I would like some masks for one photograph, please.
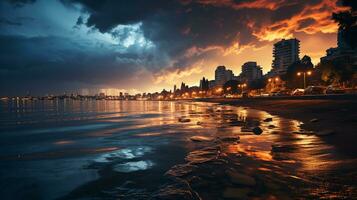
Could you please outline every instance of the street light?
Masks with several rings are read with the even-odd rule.
[[[221,88],[217,88],[216,91],[216,93],[221,94],[221,92],[224,90]]]
[[[303,75],[304,87],[305,90],[306,86],[306,75],[309,76],[313,73],[310,71],[306,71],[308,72],[299,72],[298,71],[297,76],[299,76]]]
[[[241,88],[241,96],[243,93],[243,89],[248,86],[247,85],[246,83],[243,84],[238,84],[238,88]]]

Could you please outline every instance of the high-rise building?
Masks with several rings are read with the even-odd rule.
[[[234,76],[234,75],[232,71],[233,70],[226,70],[226,81],[232,80]]]
[[[344,37],[344,30],[340,28],[338,31],[337,38],[337,45],[339,50],[341,51],[352,50],[351,46],[347,43],[345,38]]]
[[[205,91],[209,89],[209,83],[208,78],[207,80],[204,76],[202,80],[200,80],[200,87],[199,85],[200,90],[204,90]]]
[[[335,48],[330,48],[326,50],[326,56],[320,58],[320,63],[324,63],[332,61],[338,61],[342,63],[347,63],[352,65],[357,66],[357,49],[353,49],[346,41],[347,40],[343,37],[344,33],[344,30],[340,28],[338,32],[337,39],[337,47]]]
[[[215,82],[216,86],[220,86],[224,85],[227,81],[232,80],[234,78],[234,74],[233,74],[232,70],[226,70],[226,67],[224,66],[218,66],[215,71]]]
[[[214,88],[216,85],[215,80],[210,80],[208,83],[209,88]]]
[[[243,64],[242,67],[241,79],[242,79],[247,82],[249,82],[258,79],[262,78],[263,74],[261,66],[257,65],[257,63],[255,62],[247,62]]]
[[[290,39],[286,40],[284,39],[274,44],[273,55],[272,71],[277,75],[280,75],[286,73],[288,67],[293,63],[299,60],[300,46],[300,42],[298,39],[294,38],[295,39]]]
[[[215,84],[220,86],[224,84],[227,80],[226,79],[226,70],[225,66],[218,66],[215,71]]]

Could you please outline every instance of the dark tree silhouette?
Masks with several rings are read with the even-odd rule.
[[[267,83],[266,79],[262,78],[261,79],[257,79],[250,82],[249,83],[248,85],[249,89],[254,89],[252,90],[261,89],[265,88],[265,87]]]
[[[350,7],[350,10],[337,13],[333,13],[332,17],[335,21],[339,23],[339,29],[342,33],[343,38],[348,45],[353,49],[357,49],[357,36],[356,38],[357,32],[357,1],[355,0],[343,0],[342,3],[345,7],[346,6]]]
[[[242,91],[240,90],[242,89],[238,88],[239,83],[240,84],[242,83],[236,80],[231,80],[227,81],[224,85],[223,88],[226,94],[236,94],[240,92]],[[230,88],[229,90],[227,89]]]
[[[299,72],[302,72],[313,71],[313,65],[310,57],[305,55],[301,60],[295,62],[288,67],[287,72],[284,76],[280,77],[285,81],[286,81],[286,87],[290,89],[298,88],[302,88],[303,87],[303,83],[302,76],[297,76],[298,71]]]
[[[322,63],[321,63],[317,66],[317,70],[321,72],[321,78],[325,83],[330,84],[338,84],[345,83],[349,81],[353,78],[355,70],[352,65],[345,62],[343,62],[339,60],[333,60],[335,61],[330,61]]]

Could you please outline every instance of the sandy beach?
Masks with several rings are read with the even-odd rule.
[[[356,157],[357,155],[357,147],[355,144],[357,137],[357,97],[353,95],[347,95],[349,96],[315,97],[288,97],[266,98],[244,99],[202,99],[198,101],[214,102],[219,103],[252,108],[266,111],[272,114],[291,119],[295,119],[303,122],[304,124],[300,128],[314,132],[325,131],[335,132],[330,135],[320,137],[328,143],[335,146],[337,150],[347,156]]]

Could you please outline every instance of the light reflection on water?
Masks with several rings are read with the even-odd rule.
[[[176,175],[203,165],[210,169],[210,162],[217,163],[225,161],[230,169],[238,166],[247,173],[254,173],[257,180],[264,183],[264,187],[272,187],[273,183],[282,188],[279,192],[287,192],[287,186],[295,187],[295,181],[299,180],[306,184],[300,191],[312,187],[310,176],[335,171],[342,163],[355,164],[353,160],[343,159],[335,151],[333,147],[326,144],[320,138],[310,134],[295,134],[301,131],[299,121],[281,118],[259,110],[205,103],[189,102],[104,101],[63,101],[9,102],[5,105],[1,103],[0,122],[4,125],[0,129],[0,170],[4,180],[14,180],[8,186],[5,194],[9,195],[20,188],[34,185],[46,194],[57,195],[50,183],[55,184],[57,180],[51,179],[50,168],[61,163],[64,169],[56,172],[59,178],[72,166],[83,166],[80,170],[72,172],[80,176],[86,176],[83,181],[75,184],[66,183],[65,177],[60,180],[63,186],[58,188],[62,196],[68,193],[78,198],[87,197],[86,191],[92,191],[90,195],[101,197],[103,191],[111,191],[112,198],[120,196],[135,199],[135,194],[151,196],[164,183],[162,175],[169,171]],[[318,180],[314,188],[317,196],[323,194],[330,195],[328,189],[321,189],[318,185],[323,183]],[[21,199],[25,196],[36,197],[33,190],[17,194],[14,199]],[[240,137],[239,142],[222,142],[218,138],[233,137]],[[262,135],[255,135],[250,131],[253,126],[260,126],[263,130]],[[115,190],[128,181],[134,183],[130,186],[126,185],[127,190]],[[88,177],[85,172],[94,169],[98,175]],[[35,179],[18,186],[17,181],[22,179]],[[195,175],[211,176],[203,170]],[[183,123],[179,122],[178,118],[185,118],[191,121]],[[188,162],[184,169],[176,166]],[[202,141],[194,143],[193,136]],[[43,163],[44,168],[38,167],[39,162]],[[224,169],[221,165],[213,169]],[[253,194],[257,197],[264,198],[259,194]],[[261,189],[265,195],[267,189]],[[211,191],[219,192],[220,188]],[[133,174],[140,173],[140,177]]]
[[[126,159],[132,159],[137,158],[142,156],[146,153],[148,153],[152,151],[152,148],[150,147],[138,146],[140,147],[133,147],[122,149],[115,151],[114,151],[104,154],[101,155],[93,161],[102,163],[106,162],[110,162],[114,160],[115,159],[121,158]]]
[[[148,160],[149,161],[144,161],[128,162],[121,164],[116,165],[113,170],[119,172],[127,173],[132,172],[143,170],[146,170],[152,167],[155,164],[152,161]]]

